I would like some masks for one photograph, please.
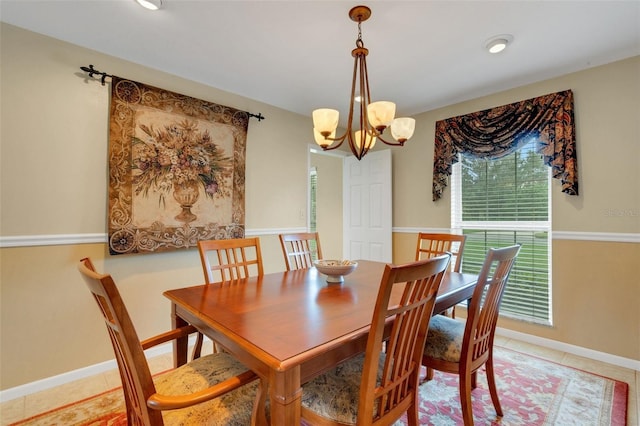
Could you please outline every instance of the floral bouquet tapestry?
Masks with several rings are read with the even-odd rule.
[[[113,76],[110,108],[108,241],[110,254],[146,253],[195,247],[200,239],[227,239],[244,237],[245,151],[249,115],[245,112]]]

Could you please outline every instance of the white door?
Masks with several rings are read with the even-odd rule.
[[[343,225],[344,229],[343,252],[344,259],[357,259],[392,262],[392,200],[391,149],[376,151],[370,151],[360,161],[351,155],[345,158],[343,164]]]

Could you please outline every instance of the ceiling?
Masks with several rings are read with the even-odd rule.
[[[296,1],[209,1],[163,0],[163,8],[154,12],[145,10],[132,0],[0,0],[0,20],[7,23],[308,116],[314,108],[329,107],[341,110],[341,123],[346,118],[353,65],[351,54],[357,35],[357,25],[348,16],[349,9],[358,4],[367,4],[372,10],[372,17],[362,24],[362,38],[370,53],[367,59],[372,100],[394,100],[398,106],[398,115],[411,115],[481,96],[611,62],[640,54],[640,1],[369,1],[363,2],[330,0]],[[500,54],[489,54],[484,47],[487,39],[500,34],[512,34],[513,42]],[[94,68],[113,74],[96,63]]]

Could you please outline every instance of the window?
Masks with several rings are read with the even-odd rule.
[[[522,243],[522,248],[510,276],[501,307],[501,315],[542,323],[551,324],[550,275],[550,168],[543,163],[542,157],[533,150],[537,139],[533,138],[515,152],[499,159],[483,159],[468,155],[461,155],[458,162],[454,165],[452,177],[452,228],[462,231],[467,237],[463,258],[462,272],[479,273],[488,248]]]
[[[317,171],[316,167],[311,167],[309,174],[309,196],[310,200],[309,217],[309,232],[317,232],[317,207],[316,203],[317,199]]]
[[[310,200],[309,219],[309,232],[317,232],[317,192],[318,188],[317,171],[316,167],[311,167],[309,174],[309,196]],[[317,244],[315,240],[311,240],[310,243],[310,247],[314,254],[313,260],[317,260]]]

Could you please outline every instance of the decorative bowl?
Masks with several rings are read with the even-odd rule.
[[[355,270],[357,266],[357,262],[346,260],[321,260],[323,259],[314,261],[314,265],[318,271],[327,276],[327,282],[332,283],[340,283],[344,281],[344,276],[349,274]]]

